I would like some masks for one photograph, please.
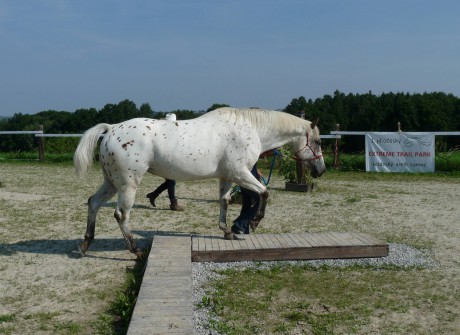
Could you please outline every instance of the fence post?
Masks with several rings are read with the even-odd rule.
[[[339,139],[336,134],[336,140],[334,154],[334,167],[337,168],[339,167]],[[336,131],[338,132],[340,129],[340,124],[336,124]]]
[[[303,162],[299,160],[296,160],[296,167],[297,183],[300,184],[304,184],[306,183],[305,172],[305,168]],[[303,110],[299,112],[299,116],[301,119],[305,119],[305,113]]]
[[[38,148],[39,152],[39,157],[38,157],[40,162],[43,162],[45,158],[45,152],[44,137],[39,137],[39,144]],[[39,130],[43,132],[43,125],[39,125]]]

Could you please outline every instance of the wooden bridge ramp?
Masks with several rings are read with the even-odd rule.
[[[229,262],[236,261],[301,260],[322,259],[383,257],[388,255],[389,248],[388,244],[366,234],[358,233],[329,233],[256,234],[244,235],[243,239],[230,241],[217,236],[190,235],[156,236],[149,256],[142,284],[128,331],[128,335],[147,334],[193,334],[193,307],[191,273],[191,262]]]

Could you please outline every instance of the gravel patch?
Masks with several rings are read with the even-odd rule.
[[[211,316],[211,311],[205,306],[199,306],[208,289],[205,285],[211,280],[220,278],[222,276],[216,272],[230,268],[239,269],[244,269],[252,267],[262,269],[278,265],[294,265],[301,266],[308,265],[314,268],[325,266],[343,268],[357,265],[360,266],[368,266],[374,268],[381,268],[389,266],[401,267],[401,269],[414,268],[432,268],[437,265],[431,252],[419,250],[403,244],[389,244],[389,253],[388,257],[376,258],[344,259],[312,260],[302,261],[277,261],[257,262],[247,261],[239,262],[217,263],[210,262],[204,263],[192,263],[192,278],[194,309],[194,335],[218,335],[219,333],[210,329],[210,322],[214,317]]]

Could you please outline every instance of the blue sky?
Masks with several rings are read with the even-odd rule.
[[[78,108],[101,108],[106,104],[128,99],[139,105],[146,102],[156,111],[168,111],[178,109],[205,110],[214,103],[224,103],[237,107],[256,106],[273,109],[283,108],[294,98],[301,96],[314,99],[338,90],[345,93],[364,93],[401,92],[418,93],[440,91],[460,96],[460,1],[427,0],[226,0],[135,0],[131,1],[103,0],[0,0],[0,116],[10,116],[16,113],[31,114],[50,109],[74,112]]]

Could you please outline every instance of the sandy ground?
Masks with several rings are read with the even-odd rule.
[[[123,283],[126,269],[133,266],[135,257],[127,251],[116,222],[113,217],[114,201],[110,202],[100,210],[96,230],[96,239],[85,257],[81,258],[76,249],[84,234],[86,225],[86,200],[102,182],[102,174],[95,167],[84,181],[75,178],[71,166],[2,164],[0,171],[0,334],[52,334],[69,332],[73,324],[80,325],[82,334],[93,333],[91,325],[115,297],[113,292]],[[388,242],[402,243],[431,251],[439,265],[434,271],[441,274],[442,279],[435,288],[458,297],[460,284],[460,179],[394,178],[363,178],[363,173],[357,173],[344,179],[335,174],[327,174],[319,180],[317,190],[310,194],[286,192],[280,176],[272,178],[267,216],[262,222],[258,232],[343,231],[365,232]],[[170,231],[221,235],[218,227],[217,180],[178,183],[176,192],[180,203],[187,209],[183,212],[173,212],[169,210],[166,193],[158,199],[156,209],[151,207],[144,195],[161,183],[163,179],[149,175],[144,178],[131,217],[131,226],[141,246],[149,246],[156,231],[165,232]],[[456,317],[441,329],[460,329],[458,313],[460,306],[458,299],[453,299],[445,305]],[[427,330],[439,328],[439,320],[426,318]],[[228,218],[235,218],[239,211],[239,206],[231,205]],[[374,320],[377,328],[380,320]]]

